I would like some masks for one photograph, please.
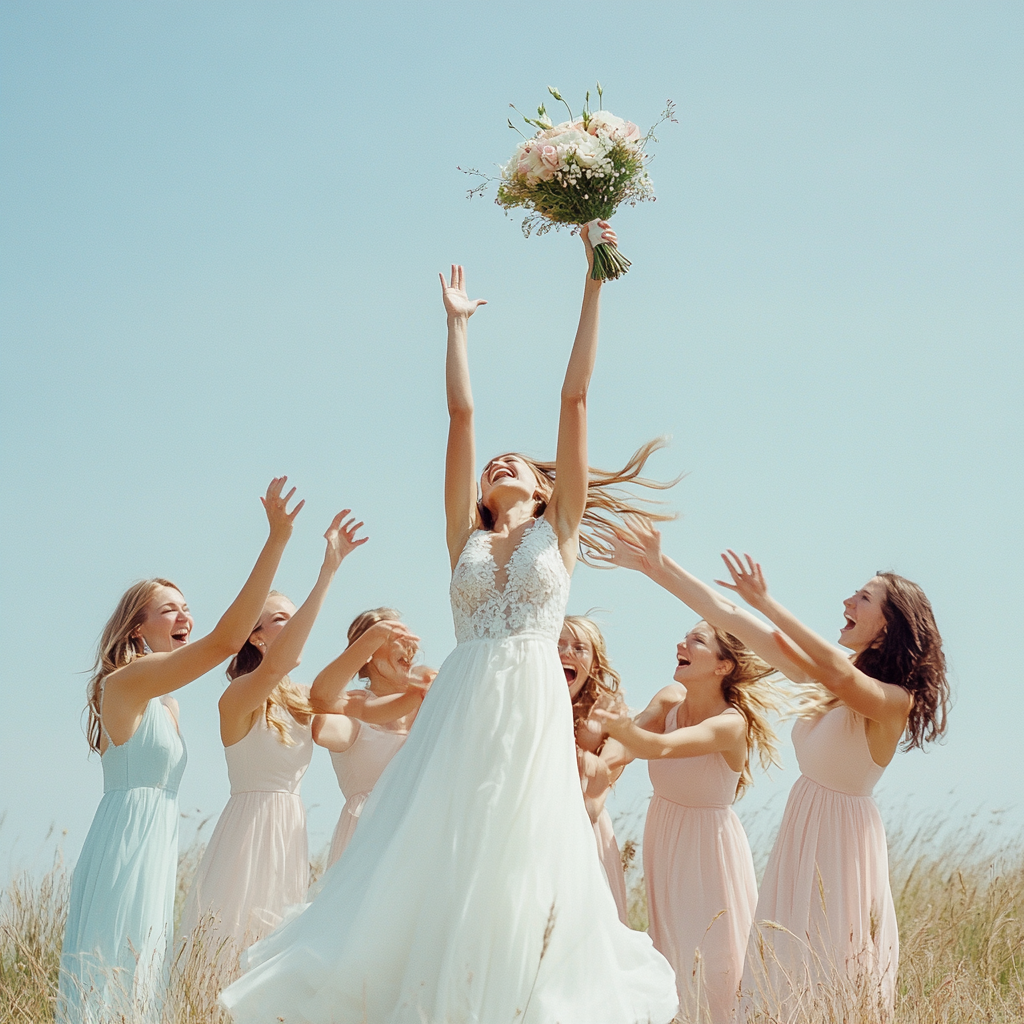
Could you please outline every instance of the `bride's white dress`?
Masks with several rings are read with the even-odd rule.
[[[580,797],[570,702],[556,648],[570,584],[551,525],[542,518],[528,527],[507,566],[507,583],[499,590],[488,533],[472,534],[453,573],[451,595],[458,647],[446,659],[423,704],[407,742],[387,766],[367,802],[351,843],[324,878],[322,889],[306,910],[247,951],[244,975],[221,994],[235,1021],[272,1024],[668,1024],[678,1007],[673,971],[646,936],[621,924],[598,858],[589,820]]]

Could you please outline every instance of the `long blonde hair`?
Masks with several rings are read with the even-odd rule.
[[[722,681],[723,698],[743,716],[746,726],[747,757],[737,785],[736,795],[738,799],[752,783],[751,761],[755,751],[762,768],[767,770],[772,764],[779,766],[776,734],[769,721],[769,715],[781,715],[787,706],[783,691],[768,682],[769,678],[776,674],[776,670],[751,651],[734,635],[708,623],[718,645],[721,657],[733,664],[733,668]]]
[[[152,578],[136,582],[124,592],[102,632],[87,689],[87,704],[85,710],[87,716],[86,735],[90,750],[99,753],[102,730],[101,714],[102,684],[105,677],[146,654],[142,636],[133,635],[145,619],[148,607],[158,587],[168,587],[182,593],[176,584],[164,578]]]
[[[604,637],[597,623],[585,616],[565,616],[564,624],[576,638],[589,640],[594,653],[592,667],[585,682],[573,700],[574,725],[588,718],[597,702],[612,704],[622,703],[621,675],[611,666]]]
[[[674,520],[677,514],[652,509],[653,499],[639,498],[621,487],[626,484],[659,490],[671,489],[682,477],[665,482],[653,480],[640,475],[649,457],[668,443],[667,438],[656,438],[641,446],[620,470],[608,471],[588,467],[589,480],[585,508],[579,533],[580,557],[585,564],[596,565],[590,558],[591,554],[608,554],[608,546],[594,533],[596,529],[612,527],[617,519],[625,515],[637,515],[653,523]],[[539,461],[520,453],[509,452],[529,466],[537,479],[537,500],[533,515],[539,518],[544,512],[553,492],[556,475],[556,463]],[[493,515],[480,500],[477,506],[481,524],[484,530],[493,530]]]
[[[275,708],[281,708],[294,718],[311,716],[315,713],[310,705],[307,692],[295,683],[286,675],[276,686],[267,699],[264,706],[264,718],[267,726],[277,731],[279,741],[288,747],[296,744],[291,736],[287,720],[276,712]],[[226,676],[231,680],[253,672],[262,662],[265,653],[252,643],[250,636],[226,668]],[[268,596],[287,596],[277,591],[270,591]]]

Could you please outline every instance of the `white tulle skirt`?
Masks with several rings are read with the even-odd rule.
[[[247,951],[245,974],[222,993],[221,1000],[237,1022],[257,1024],[668,1024],[678,1007],[673,972],[645,935],[622,925],[599,862],[594,835],[579,792],[570,703],[553,641],[533,635],[462,643],[446,660],[426,699],[407,742],[388,765],[367,802],[349,847],[326,875],[322,889],[306,910]]]

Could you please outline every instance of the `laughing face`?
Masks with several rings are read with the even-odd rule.
[[[401,638],[396,638],[387,641],[377,649],[370,661],[370,668],[395,685],[404,686],[411,680],[420,681],[414,664],[418,651],[418,645],[413,641]]]
[[[585,684],[593,669],[595,653],[592,643],[586,638],[577,636],[568,625],[563,625],[558,644],[558,653],[569,689],[570,699],[574,700]]]
[[[878,577],[873,577],[855,594],[844,601],[845,625],[840,629],[839,644],[857,653],[866,650],[878,637],[885,625],[884,606],[886,595],[885,583]]]
[[[677,646],[677,667],[673,676],[674,680],[688,687],[699,681],[719,680],[732,670],[732,661],[723,658],[711,627],[702,620],[694,626]]]
[[[134,634],[140,636],[152,652],[170,652],[184,646],[188,641],[194,622],[183,595],[174,587],[161,585],[156,588],[146,608],[145,618]]]
[[[515,500],[528,500],[535,495],[537,488],[537,481],[532,469],[520,456],[508,454],[493,458],[485,467],[481,477],[481,500],[485,507],[492,508],[491,501],[501,492],[504,501],[510,496]]]

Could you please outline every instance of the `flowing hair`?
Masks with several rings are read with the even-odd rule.
[[[147,609],[158,587],[168,587],[182,593],[175,583],[163,578],[152,578],[136,582],[124,592],[102,632],[87,689],[87,704],[84,712],[87,716],[85,731],[90,750],[99,753],[102,733],[101,710],[103,680],[108,675],[145,655],[145,645],[141,636],[133,635],[145,619]]]
[[[291,681],[286,674],[275,687],[264,704],[264,717],[267,726],[277,732],[279,741],[286,746],[294,746],[295,742],[291,737],[288,723],[276,712],[275,708],[282,708],[294,718],[316,714],[309,702],[307,691]],[[237,654],[233,657],[226,670],[227,678],[232,681],[255,670],[263,662],[264,654],[251,640],[251,634]],[[287,596],[277,591],[270,591],[268,596]]]
[[[372,626],[381,620],[393,620],[400,621],[402,615],[396,608],[383,606],[365,611],[357,615],[349,627],[347,633],[348,646],[350,646],[357,640]],[[369,673],[366,666],[368,662],[359,669],[358,678],[369,679]]]
[[[611,666],[604,637],[596,622],[585,616],[565,616],[564,624],[576,639],[584,639],[590,642],[594,655],[592,667],[585,682],[572,701],[574,725],[588,718],[592,710],[599,701],[610,706],[621,703],[623,699],[620,674]]]
[[[879,633],[868,647],[853,658],[853,665],[867,675],[882,682],[900,686],[909,692],[913,700],[904,734],[902,749],[908,751],[939,739],[946,731],[950,697],[945,655],[931,604],[919,585],[891,571],[881,571],[875,574],[885,585],[885,593],[881,606],[885,622]],[[805,696],[800,712],[802,717],[815,717],[841,704],[840,700],[818,683],[803,688]]]
[[[774,668],[751,651],[736,636],[707,622],[715,638],[722,659],[731,662],[733,667],[721,683],[724,700],[741,714],[746,724],[746,760],[737,784],[736,799],[740,798],[753,781],[751,763],[755,752],[762,768],[766,770],[772,765],[780,766],[777,747],[777,737],[769,721],[769,716],[783,713],[786,702],[780,690],[768,682],[769,678],[777,674]]]
[[[637,497],[621,486],[626,484],[659,490],[671,488],[680,481],[681,475],[670,481],[656,481],[640,475],[649,457],[668,443],[667,438],[656,438],[641,446],[620,470],[608,471],[588,467],[589,479],[585,507],[579,533],[580,558],[586,564],[609,568],[591,561],[590,555],[609,553],[609,548],[594,531],[612,527],[616,520],[626,515],[637,515],[651,523],[670,521],[676,518],[676,514],[653,509],[650,505],[659,504],[652,499]],[[530,467],[538,481],[534,516],[538,518],[543,515],[552,494],[556,477],[556,463],[539,461],[519,453],[506,453],[520,459]],[[480,500],[477,505],[479,518],[483,529],[490,531],[494,525],[493,515]]]

